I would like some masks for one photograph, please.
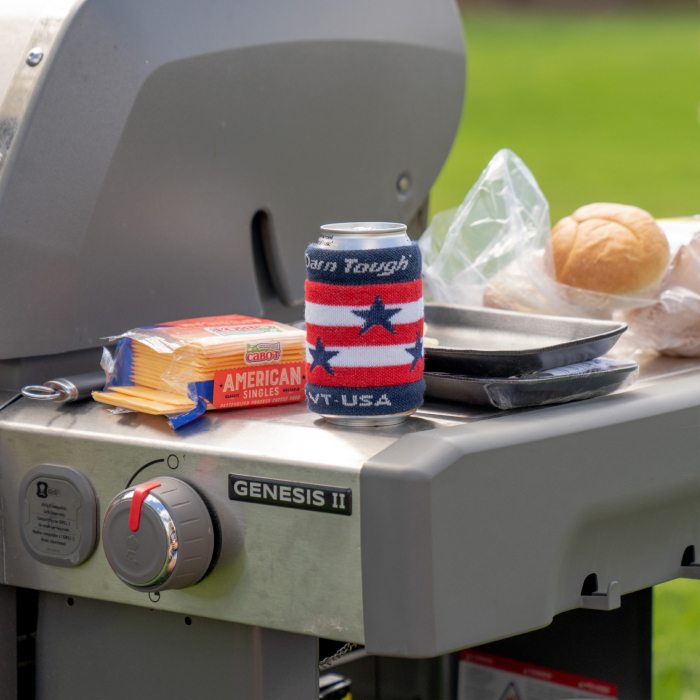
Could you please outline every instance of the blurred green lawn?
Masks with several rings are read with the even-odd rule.
[[[468,89],[462,121],[453,149],[431,194],[432,213],[458,205],[492,155],[501,147],[510,147],[528,164],[549,201],[553,222],[583,204],[594,201],[614,201],[638,205],[658,216],[700,213],[700,55],[699,46],[700,13],[595,14],[471,13],[465,10],[468,57]],[[700,581],[675,581],[656,588],[654,602],[654,700],[700,700]]]
[[[550,202],[553,222],[582,204],[594,201],[614,201],[639,205],[659,217],[700,212],[700,131],[698,120],[700,97],[700,53],[698,49],[700,13],[601,15],[547,15],[523,13],[473,14],[465,12],[468,60],[468,86],[462,122],[453,150],[433,191],[431,207],[433,213],[457,205],[492,155],[504,145],[512,149],[528,164]]]

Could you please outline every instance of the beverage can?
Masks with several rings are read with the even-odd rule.
[[[423,379],[423,306],[420,249],[409,237],[404,224],[388,222],[348,222],[323,225],[318,242],[310,244],[306,251],[307,402],[310,409],[334,424],[359,427],[392,425],[402,422],[421,405],[425,386]]]

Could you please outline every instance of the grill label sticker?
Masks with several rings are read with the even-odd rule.
[[[348,488],[340,488],[331,486],[229,474],[229,499],[237,501],[323,512],[348,516],[352,514],[352,490]]]
[[[97,505],[93,488],[87,477],[77,469],[59,465],[43,464],[35,467],[24,475],[19,489],[20,535],[27,552],[36,560],[52,566],[72,567],[80,565],[90,556],[96,544],[97,528]]]
[[[77,549],[80,539],[80,532],[78,520],[78,514],[81,504],[79,495],[69,483],[55,478],[43,477],[30,482],[26,495],[28,505],[25,532],[27,539],[38,552],[47,555],[69,556]]]

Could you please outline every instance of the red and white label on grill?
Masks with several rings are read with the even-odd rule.
[[[618,700],[618,690],[615,684],[570,673],[476,651],[466,650],[460,653],[458,691],[458,700],[546,700],[595,699]]]

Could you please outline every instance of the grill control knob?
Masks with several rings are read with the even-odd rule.
[[[109,505],[104,519],[102,538],[104,551],[111,568],[124,583],[139,591],[155,591],[188,587],[199,581],[209,569],[213,556],[215,539],[211,516],[203,500],[191,486],[174,477],[161,477],[153,481],[128,488],[116,496]]]

